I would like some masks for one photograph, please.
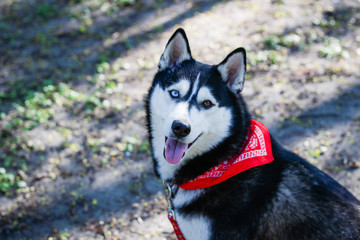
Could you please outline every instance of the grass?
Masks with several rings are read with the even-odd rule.
[[[1,97],[2,101],[6,102],[6,100],[19,99],[25,98],[21,101],[17,100],[12,106],[17,111],[13,111],[8,114],[2,113],[3,119],[5,119],[5,128],[11,131],[19,129],[30,130],[40,124],[47,123],[53,116],[56,112],[56,106],[62,106],[71,105],[76,100],[83,99],[83,95],[80,93],[73,90],[68,84],[62,83],[55,86],[51,80],[45,81],[45,86],[37,91],[27,90],[21,91],[18,93],[12,89],[9,94],[3,94]]]
[[[327,38],[325,41],[324,45],[320,48],[318,52],[320,56],[328,59],[341,58],[349,58],[349,53],[341,46],[341,42],[337,39],[333,38]]]
[[[27,186],[26,182],[20,179],[21,178],[17,176],[16,177],[14,173],[8,173],[6,169],[7,168],[0,168],[0,192],[5,193],[9,192],[15,185],[18,188],[24,188]]]
[[[127,104],[121,104],[122,101],[111,102],[111,95],[119,94],[122,90],[122,82],[107,79],[107,75],[111,74],[112,68],[108,59],[108,54],[99,56],[99,62],[96,66],[96,71],[94,77],[88,82],[94,86],[93,91],[77,91],[70,84],[62,82],[55,83],[51,80],[43,80],[41,85],[35,84],[30,84],[26,87],[23,86],[23,79],[19,79],[15,81],[4,91],[0,93],[0,116],[1,120],[0,131],[0,136],[3,143],[0,150],[0,156],[4,161],[0,162],[0,192],[9,195],[27,186],[26,180],[26,175],[29,169],[28,164],[30,153],[37,153],[43,156],[44,160],[49,161],[52,159],[46,159],[46,154],[42,155],[41,152],[47,151],[44,143],[39,146],[35,143],[27,138],[25,133],[39,126],[47,128],[54,128],[55,124],[53,120],[54,116],[60,111],[65,111],[77,114],[79,110],[78,106],[84,106],[82,113],[85,121],[88,117],[93,118],[101,118],[102,115],[98,115],[99,112],[114,111],[121,111]],[[106,166],[113,163],[117,159],[122,159],[123,153],[145,153],[149,154],[150,148],[148,142],[142,143],[137,136],[127,137],[120,143],[121,148],[109,146],[100,138],[88,135],[85,142],[85,147],[90,149],[92,153],[89,159],[83,158],[83,167],[89,167],[92,165]],[[59,127],[57,129],[65,139],[61,147],[71,150],[74,154],[80,151],[81,147],[79,144],[72,141],[74,133],[72,129]],[[60,172],[57,168],[49,169],[48,177],[54,180]],[[18,175],[19,170],[25,174]],[[130,101],[124,98],[125,103]],[[59,158],[56,165],[60,164]]]
[[[58,110],[63,110],[74,111],[76,105],[85,104],[85,114],[92,115],[97,108],[108,109],[111,105],[107,97],[114,93],[118,92],[118,86],[116,82],[112,81],[107,82],[102,86],[97,87],[93,94],[85,94],[74,90],[69,84],[63,83],[55,84],[50,80],[45,80],[43,87],[35,87],[31,89],[17,87],[13,90],[2,93],[0,100],[4,103],[10,104],[10,108],[0,114],[2,122],[0,130],[2,142],[1,157],[3,160],[0,164],[1,183],[0,191],[4,193],[10,194],[13,190],[20,189],[26,186],[26,180],[17,175],[18,170],[26,174],[28,170],[28,163],[29,153],[34,152],[42,152],[46,150],[43,144],[41,148],[29,140],[22,134],[19,135],[19,131],[25,133],[40,125],[54,128],[54,123],[52,120]],[[80,147],[77,143],[73,143],[67,136],[73,135],[72,129],[60,128],[61,135],[66,137],[63,146],[75,153],[79,151]],[[101,152],[102,147],[103,143],[96,140],[88,139],[88,145],[92,150]],[[50,178],[55,179],[56,175],[53,178],[50,173]]]
[[[263,44],[266,48],[270,49],[279,50],[285,48],[289,48],[301,50],[304,49],[305,43],[305,41],[299,34],[295,33],[291,33],[283,36],[271,35],[267,37],[263,40]]]
[[[280,51],[272,50],[261,50],[254,53],[255,52],[250,52],[248,55],[249,60],[251,65],[255,66],[256,65],[262,63],[264,63],[269,66],[278,64],[284,61],[285,57],[284,53]]]
[[[38,87],[38,90],[16,88],[1,95],[1,102],[8,103],[15,100],[10,109],[6,112],[1,113],[2,124],[0,130],[2,142],[2,149],[1,157],[3,160],[0,164],[0,169],[1,178],[0,182],[1,186],[0,191],[5,193],[17,188],[23,188],[27,184],[18,176],[15,173],[21,170],[25,175],[28,170],[28,165],[27,160],[30,152],[37,151],[44,151],[43,147],[36,148],[32,141],[27,140],[20,132],[25,132],[31,130],[39,125],[43,125],[48,123],[56,113],[58,107],[64,107],[72,105],[77,100],[83,99],[83,95],[73,90],[68,84],[62,83],[55,85],[51,80],[46,80],[43,87]]]
[[[45,20],[48,20],[55,17],[59,14],[59,8],[58,8],[52,4],[41,4],[37,6],[37,12],[36,12],[38,16]]]

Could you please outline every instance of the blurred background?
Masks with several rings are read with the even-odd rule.
[[[0,0],[0,239],[44,239],[48,240],[93,239],[176,239],[166,216],[166,202],[162,194],[160,181],[154,176],[145,126],[144,97],[156,71],[158,61],[170,36],[179,26],[186,30],[194,58],[209,64],[218,64],[234,49],[241,46],[247,49],[248,71],[243,95],[254,118],[264,123],[285,147],[297,153],[329,174],[350,190],[356,197],[360,199],[360,0],[333,1],[287,0],[268,1],[254,0],[235,1],[89,0]]]

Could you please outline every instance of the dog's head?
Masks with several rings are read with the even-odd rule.
[[[231,52],[219,65],[208,65],[195,61],[192,57],[187,37],[183,29],[178,29],[172,36],[167,44],[159,62],[159,68],[149,92],[147,103],[147,118],[151,144],[157,170],[163,179],[171,178],[175,171],[189,160],[208,152],[215,148],[226,139],[235,134],[240,134],[236,126],[241,121],[239,101],[240,93],[243,88],[246,68],[246,54],[244,48],[239,48]]]

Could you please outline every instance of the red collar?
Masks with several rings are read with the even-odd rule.
[[[267,128],[261,123],[251,119],[250,125],[250,129],[249,133],[247,137],[247,144],[242,152],[240,149],[239,153],[228,160],[223,161],[203,174],[190,181],[178,186],[181,188],[187,190],[191,190],[205,188],[210,187],[226,180],[238,174],[251,168],[266,164],[272,162],[274,159],[272,153],[270,135]]]

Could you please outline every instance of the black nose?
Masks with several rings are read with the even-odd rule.
[[[190,133],[191,129],[189,124],[176,120],[175,120],[172,125],[172,130],[176,137],[181,138],[185,137],[186,136]]]

